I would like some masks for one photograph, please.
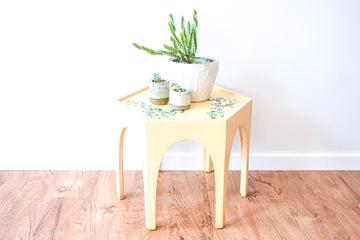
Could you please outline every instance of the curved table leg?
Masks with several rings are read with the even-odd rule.
[[[124,127],[121,132],[120,136],[119,149],[119,166],[117,180],[117,193],[118,197],[120,200],[124,199],[124,185],[123,166],[123,145],[125,132],[127,128],[128,127]]]

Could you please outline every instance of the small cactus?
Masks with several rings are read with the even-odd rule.
[[[171,83],[171,86],[170,87],[172,91],[179,92],[184,92],[188,91],[186,89],[181,87],[181,86],[176,83]]]
[[[159,74],[160,73],[154,73],[153,76],[153,82],[160,83],[160,82],[164,82],[164,80],[162,80]]]

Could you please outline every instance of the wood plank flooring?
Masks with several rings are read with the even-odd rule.
[[[125,200],[117,201],[115,172],[109,171],[0,171],[0,240],[63,240],[150,239],[310,239],[360,239],[360,171],[249,171],[249,193],[247,198],[241,198],[239,191],[240,171],[229,171],[226,213],[226,225],[224,229],[214,229],[215,190],[214,173],[206,174],[199,171],[161,171],[158,180],[157,205],[157,231],[147,231],[144,226],[144,210],[142,173],[138,171],[125,172]]]

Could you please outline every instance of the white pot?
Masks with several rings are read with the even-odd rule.
[[[157,105],[163,105],[168,103],[169,99],[169,81],[165,80],[165,82],[159,82],[161,83],[153,82],[151,79],[149,82],[149,94],[150,102]]]
[[[167,71],[169,75],[167,77],[170,81],[178,83],[182,87],[190,90],[191,94],[191,102],[199,102],[207,100],[209,98],[215,83],[216,78],[218,71],[219,65],[219,61],[214,59],[209,59],[214,61],[207,64],[195,64],[179,63],[171,61],[170,67],[169,71]]]
[[[191,100],[191,95],[190,91],[182,92],[178,92],[171,90],[170,89],[169,98],[169,103],[170,107],[174,109],[185,110],[190,108]]]

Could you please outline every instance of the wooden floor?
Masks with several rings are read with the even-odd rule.
[[[224,229],[214,229],[215,192],[214,185],[214,173],[206,174],[199,171],[162,171],[159,176],[157,200],[157,231],[147,231],[144,226],[144,216],[142,172],[125,172],[125,199],[121,201],[116,199],[116,190],[115,171],[0,171],[0,240],[29,240],[33,239],[46,240],[74,239],[79,240],[136,239],[306,239],[360,239],[360,171],[249,171],[249,194],[247,198],[241,198],[239,192],[240,171],[233,171],[229,173],[226,214],[226,225]]]

